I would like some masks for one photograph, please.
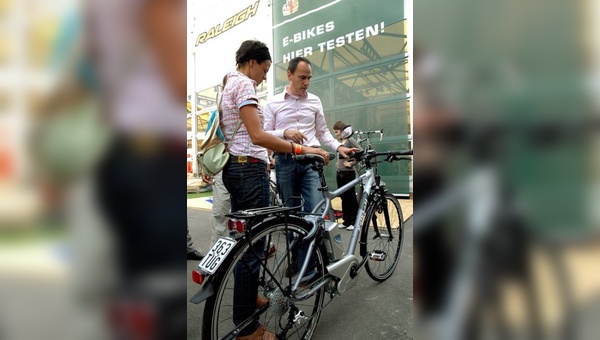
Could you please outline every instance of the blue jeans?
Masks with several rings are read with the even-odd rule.
[[[231,200],[231,211],[235,211],[255,208],[268,207],[270,203],[270,190],[269,179],[265,163],[253,163],[237,164],[230,161],[223,170],[223,182],[230,194]],[[258,293],[258,278],[260,270],[259,260],[252,252],[248,251],[242,257],[234,269],[234,310],[233,321],[237,325],[244,321],[255,312]],[[259,322],[256,320],[240,332],[239,336],[251,334],[259,327]],[[264,251],[264,239],[260,239],[253,246],[254,250],[260,257]]]
[[[281,198],[284,203],[291,197],[298,196],[304,198],[303,212],[311,212],[315,207],[323,198],[323,193],[318,190],[320,186],[320,181],[318,171],[311,169],[311,165],[300,165],[292,158],[291,154],[275,154],[277,185]],[[308,244],[292,248],[292,261],[303,261],[308,250]],[[305,274],[308,275],[315,271],[313,267],[316,262],[313,256]],[[299,199],[291,199],[285,206],[296,206],[300,204]],[[302,262],[297,263],[297,270],[301,268]]]
[[[276,162],[276,171],[277,185],[281,198],[284,203],[291,197],[296,196],[301,196],[304,200],[304,205],[302,211],[307,212],[311,212],[314,207],[323,199],[323,194],[318,189],[320,186],[320,180],[317,171],[312,169],[310,165],[303,165],[297,164],[290,154],[276,154],[275,158]],[[300,204],[299,200],[295,199],[290,201],[285,205],[290,206],[295,206]]]

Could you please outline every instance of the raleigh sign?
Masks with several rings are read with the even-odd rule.
[[[256,15],[259,6],[260,0],[258,0],[253,4],[230,17],[223,21],[223,23],[218,24],[207,31],[203,32],[199,34],[196,40],[195,46],[199,45],[206,42],[211,39],[244,22],[255,15]]]

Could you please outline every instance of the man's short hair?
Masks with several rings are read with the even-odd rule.
[[[294,58],[289,62],[287,70],[288,71],[293,74],[297,68],[297,67],[300,62],[304,62],[311,66],[311,62],[307,59],[304,57],[298,57]]]

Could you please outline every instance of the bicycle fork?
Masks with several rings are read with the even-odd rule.
[[[385,228],[387,229],[387,234],[388,242],[392,242],[394,238],[391,228],[392,228],[387,201],[385,195],[385,190],[383,186],[376,188],[377,192],[374,197],[375,205],[373,209],[379,209],[383,212],[385,224]],[[384,261],[388,255],[382,250],[375,250],[370,254],[364,258],[369,258],[374,261]],[[375,236],[373,236],[373,240],[382,237],[378,224],[377,219],[374,215],[372,219],[373,227],[375,232]],[[377,206],[379,203],[379,207]]]

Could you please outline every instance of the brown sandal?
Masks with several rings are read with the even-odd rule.
[[[275,334],[265,329],[264,326],[260,325],[258,329],[254,332],[253,333],[246,336],[240,336],[236,337],[236,340],[274,340],[276,339]]]

